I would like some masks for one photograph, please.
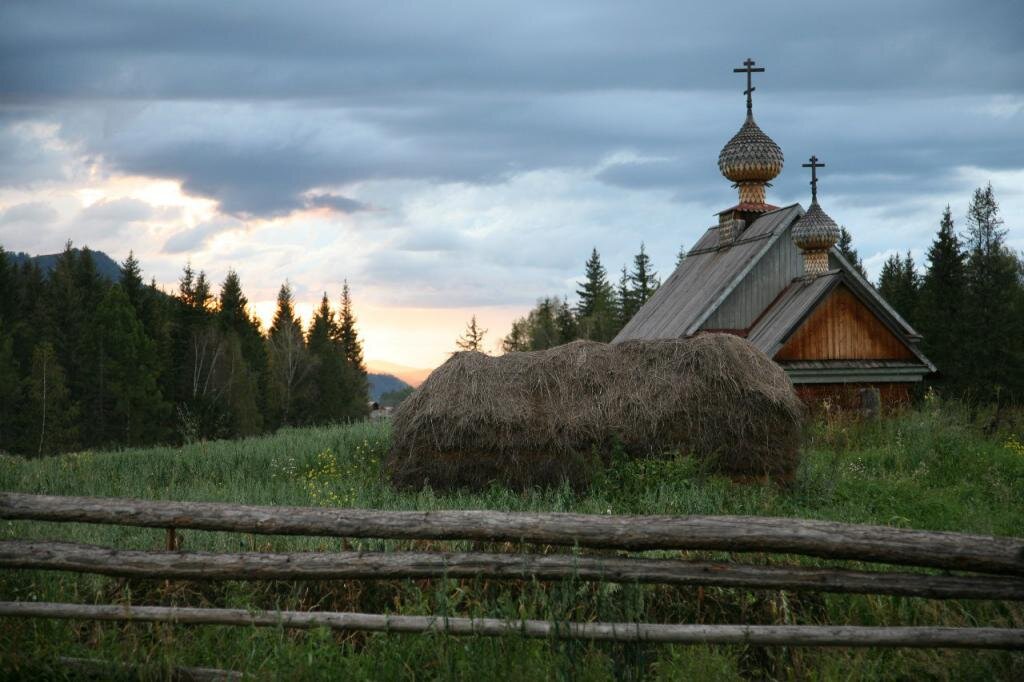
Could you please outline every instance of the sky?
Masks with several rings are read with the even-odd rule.
[[[11,252],[54,253],[69,239],[122,260],[133,249],[147,275],[171,291],[186,261],[218,283],[234,267],[257,314],[269,321],[279,285],[290,282],[305,317],[324,292],[337,302],[344,279],[349,281],[368,360],[431,368],[444,361],[471,314],[488,330],[487,349],[494,351],[511,324],[544,295],[573,296],[587,257],[596,247],[613,277],[644,243],[662,279],[671,273],[680,245],[692,245],[736,195],[716,166],[718,152],[743,122],[745,81],[731,70],[749,56],[768,69],[755,77],[754,112],[759,125],[783,148],[787,163],[767,195],[776,206],[809,201],[808,172],[799,165],[813,153],[825,162],[818,190],[824,210],[849,230],[872,278],[888,255],[909,250],[920,265],[947,203],[961,229],[973,189],[992,182],[1013,248],[1024,246],[1024,3],[1013,1],[704,2],[505,1],[354,3],[333,1],[240,3],[4,0],[0,5],[0,245]]]

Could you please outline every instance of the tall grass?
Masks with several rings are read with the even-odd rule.
[[[749,514],[811,518],[1018,536],[1024,528],[1024,451],[1022,434],[982,435],[959,409],[931,402],[921,409],[876,422],[824,417],[809,428],[802,464],[794,487],[741,486],[700,473],[689,459],[615,461],[584,494],[566,488],[518,492],[496,487],[474,494],[396,493],[382,476],[381,463],[390,439],[386,423],[294,430],[260,438],[116,452],[85,452],[34,461],[5,457],[0,462],[0,489],[39,493],[417,510],[475,508],[629,514]],[[313,631],[0,620],[0,667],[10,678],[30,675],[61,679],[66,671],[51,663],[59,654],[136,662],[155,675],[175,664],[232,668],[272,679],[815,679],[1020,679],[1024,656],[1004,652],[808,649],[617,644]],[[989,625],[1024,628],[1021,606],[997,602],[935,601],[908,598],[617,584],[512,582],[473,580],[172,583],[29,571],[0,573],[1,599],[366,611],[555,619],[678,622]],[[488,548],[483,543],[386,541],[262,536],[183,531],[184,549],[220,551],[259,551],[408,548]],[[1,522],[0,537],[68,540],[126,548],[159,548],[165,540],[160,530],[32,522]],[[787,558],[736,556],[738,560],[768,562]],[[687,552],[686,557],[723,556],[715,553]],[[828,562],[790,558],[812,566]]]

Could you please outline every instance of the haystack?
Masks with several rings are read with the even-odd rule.
[[[580,340],[545,351],[514,353],[493,357],[477,352],[458,352],[433,372],[417,391],[403,402],[392,421],[392,446],[387,467],[394,483],[400,487],[481,488],[493,482],[519,487],[553,484],[566,480],[577,486],[585,484],[594,469],[617,447],[636,457],[682,452],[698,458],[712,470],[737,478],[762,477],[789,479],[797,467],[802,406],[783,370],[746,340],[727,334],[704,334],[688,339],[633,341],[612,345]]]

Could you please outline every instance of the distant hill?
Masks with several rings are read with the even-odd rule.
[[[119,281],[122,273],[120,266],[116,261],[103,252],[90,250],[94,262],[98,273],[105,279],[109,281]],[[48,275],[54,268],[61,254],[60,253],[32,256],[24,252],[7,253],[8,259],[17,265],[33,260],[40,268],[44,274]],[[80,249],[73,249],[77,254]]]
[[[382,374],[374,373],[368,375],[370,398],[374,401],[378,401],[383,394],[399,390],[406,388],[410,388],[409,384],[401,379],[390,374]]]
[[[433,370],[431,369],[413,368],[384,361],[376,360],[367,360],[367,366],[370,371],[380,374],[385,374],[396,377],[415,388],[419,386]]]

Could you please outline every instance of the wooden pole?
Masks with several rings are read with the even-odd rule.
[[[803,519],[730,516],[623,516],[483,511],[402,512],[352,509],[265,507],[217,503],[155,501],[0,493],[0,518],[93,523],[165,528],[169,527],[253,533],[399,539],[428,539],[502,541],[639,550],[660,549],[693,549],[790,553],[821,557],[1017,575],[1024,575],[1024,539],[914,530]]]
[[[264,626],[291,628],[329,627],[333,629],[407,633],[444,632],[454,635],[505,636],[613,641],[694,644],[741,644],[763,646],[821,646],[1024,649],[1024,629],[927,627],[890,627],[775,625],[693,625],[591,622],[587,623],[452,617],[392,615],[334,612],[303,612],[289,611],[257,613],[236,609],[17,602],[0,602],[0,616],[217,625]]]
[[[177,580],[328,580],[351,579],[467,578],[560,580],[574,577],[583,580],[794,590],[900,595],[940,599],[981,599],[1024,600],[1024,580],[1010,577],[944,575],[856,571],[785,566],[759,566],[666,559],[485,553],[369,552],[292,553],[229,553],[123,550],[71,543],[49,542],[0,541],[0,568],[57,570],[125,577]]]

